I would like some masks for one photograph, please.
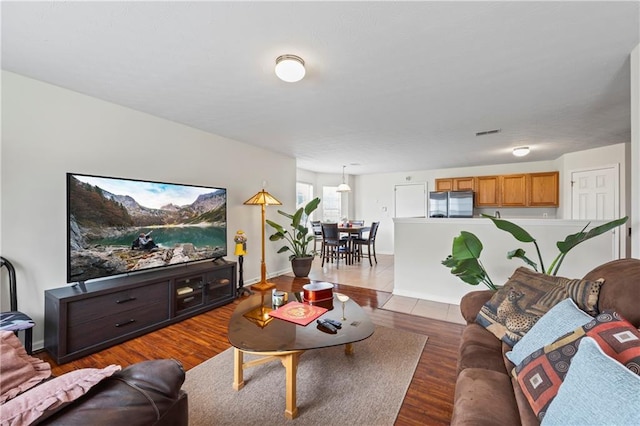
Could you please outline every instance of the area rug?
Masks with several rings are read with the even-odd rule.
[[[297,375],[297,395],[298,417],[292,420],[284,418],[285,400],[285,370],[280,362],[272,362],[244,370],[245,387],[238,391],[232,390],[233,372],[233,347],[187,371],[183,388],[187,391],[189,406],[189,425],[194,426],[227,425],[269,425],[284,424],[307,425],[393,425],[427,340],[426,336],[388,328],[377,325],[374,334],[368,339],[354,344],[354,355],[345,355],[343,346],[305,351],[300,358]],[[245,362],[254,358],[249,355],[245,355]]]

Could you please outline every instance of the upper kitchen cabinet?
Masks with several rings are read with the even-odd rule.
[[[528,205],[532,207],[559,207],[559,172],[555,171],[556,172],[532,173],[528,175],[528,192],[527,196],[528,200]]]
[[[456,191],[469,190],[473,191],[474,189],[474,178],[472,177],[465,177],[461,178],[454,178],[453,181],[453,190]]]
[[[559,171],[548,172],[504,175],[436,179],[436,191],[474,190],[475,207],[481,208],[488,207],[559,207]]]
[[[475,207],[497,207],[501,205],[500,192],[500,176],[481,176],[475,178]]]
[[[449,191],[453,190],[453,179],[449,178],[444,178],[442,179],[436,179],[435,182],[435,190],[438,191]]]
[[[435,180],[435,191],[455,191],[470,190],[474,190],[474,177],[463,177],[461,178],[444,178]]]
[[[501,205],[505,207],[527,207],[527,190],[526,192],[527,175],[523,174],[515,174],[513,175],[507,175],[501,176],[501,192],[502,194]]]

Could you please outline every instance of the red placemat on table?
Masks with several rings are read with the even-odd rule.
[[[292,301],[273,311],[269,312],[269,316],[277,318],[305,326],[329,310],[319,306],[315,306],[301,303],[296,301]]]

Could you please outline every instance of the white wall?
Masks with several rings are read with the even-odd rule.
[[[241,204],[261,189],[263,179],[268,182],[267,189],[283,203],[282,210],[293,210],[295,206],[295,190],[296,168],[294,159],[201,131],[8,72],[2,71],[2,122],[0,244],[2,256],[12,261],[17,271],[19,308],[34,318],[37,324],[34,333],[34,347],[41,347],[44,329],[44,290],[66,285],[66,173],[71,172],[189,184],[226,187],[228,191],[228,242],[231,254],[226,258],[233,261],[233,237],[236,230],[243,229],[248,237],[248,254],[244,262],[246,282],[255,282],[260,274],[260,208]],[[267,269],[270,276],[291,269],[286,255],[275,253],[278,247],[267,241]],[[6,302],[6,273],[2,272],[3,310]],[[267,218],[278,220],[275,208],[267,208]]]

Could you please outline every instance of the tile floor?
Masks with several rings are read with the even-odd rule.
[[[320,280],[362,287],[392,293],[393,289],[394,269],[394,256],[377,254],[378,263],[370,266],[367,258],[353,265],[345,265],[342,261],[337,268],[335,263],[325,263],[322,267],[320,258],[315,257],[309,279]],[[382,308],[383,309],[451,322],[465,324],[458,305],[451,305],[432,301],[393,295]]]

